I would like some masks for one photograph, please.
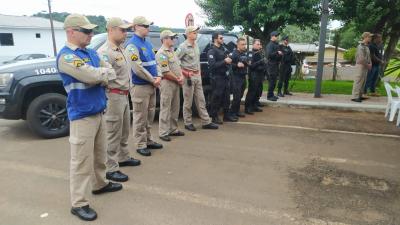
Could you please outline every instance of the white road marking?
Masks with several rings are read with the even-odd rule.
[[[396,165],[383,163],[373,161],[365,160],[355,160],[342,158],[324,157],[318,157],[316,158],[322,161],[340,164],[351,164],[361,166],[383,167],[394,169],[398,168],[397,167]]]
[[[348,134],[360,135],[369,136],[381,137],[396,138],[400,138],[400,135],[385,134],[379,133],[358,132],[350,131],[346,131],[330,129],[315,128],[299,126],[286,125],[274,124],[259,123],[251,122],[238,122],[236,123],[231,123],[234,124],[252,125],[257,126],[271,127],[280,128],[285,128],[292,129],[307,130],[321,132],[333,133]]]
[[[246,214],[251,216],[262,217],[276,220],[281,224],[302,225],[352,225],[348,224],[327,221],[311,218],[305,220],[299,216],[294,216],[281,211],[274,211],[256,207],[250,204],[231,201],[229,200],[217,198],[201,194],[178,190],[171,190],[166,188],[143,184],[135,183],[134,184],[124,183],[124,189],[129,190],[159,195],[163,197],[196,204],[208,207],[231,211],[242,214]],[[60,179],[67,181],[69,180],[68,172],[54,169],[51,169],[35,165],[21,164],[17,162],[7,161],[0,160],[0,169],[5,170],[13,170],[30,174],[37,176],[42,176]]]

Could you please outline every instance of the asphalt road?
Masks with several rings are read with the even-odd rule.
[[[172,142],[166,143],[164,149],[153,152],[153,156],[146,158],[139,156],[132,147],[132,156],[142,160],[142,167],[122,169],[131,177],[122,191],[100,196],[90,196],[91,205],[99,214],[98,219],[90,224],[118,225],[136,224],[141,225],[289,225],[400,225],[400,129],[385,121],[382,114],[355,112],[341,112],[321,110],[281,108],[264,108],[264,112],[253,116],[248,116],[237,123],[224,124],[218,131],[199,130],[195,132],[187,131],[185,137],[174,138]],[[69,169],[69,146],[67,138],[48,140],[39,138],[31,133],[24,121],[14,121],[0,120],[0,166],[1,172],[0,225],[59,225],[86,224],[70,214],[69,187],[68,177]],[[157,134],[157,123],[152,134]]]

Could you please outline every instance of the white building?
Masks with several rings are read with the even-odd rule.
[[[31,54],[38,53],[45,54],[49,56],[53,56],[53,46],[49,19],[37,17],[4,15],[0,14],[0,63],[6,60],[8,60],[22,54]],[[53,21],[57,48],[58,52],[66,42],[66,36],[63,27],[63,23],[55,21]]]

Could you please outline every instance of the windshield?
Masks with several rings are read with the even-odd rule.
[[[15,60],[25,60],[29,59],[30,55],[28,54],[23,54],[25,55],[20,55],[15,58]]]
[[[107,33],[101,33],[103,34],[99,34],[94,36],[93,37],[90,44],[89,43],[88,48],[90,48],[96,50],[106,41],[107,37]]]

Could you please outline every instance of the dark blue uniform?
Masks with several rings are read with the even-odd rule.
[[[246,51],[242,52],[238,51],[240,50],[235,49],[230,55],[230,57],[232,60],[232,78],[231,76],[232,82],[231,81],[232,88],[233,98],[230,111],[231,115],[235,117],[237,116],[240,110],[240,105],[241,99],[243,96],[246,86],[246,77],[248,70],[248,64],[247,53]],[[238,63],[243,63],[245,67],[238,67]]]
[[[248,91],[246,96],[245,105],[246,110],[250,110],[251,111],[256,108],[258,107],[258,100],[262,93],[264,77],[265,76],[266,66],[265,59],[262,50],[258,51],[254,50],[250,52],[249,53],[249,61],[250,59],[251,63],[249,66],[249,84]]]
[[[212,97],[210,107],[210,111],[209,113],[214,122],[218,117],[218,112],[221,107],[223,107],[224,113],[224,117],[228,116],[229,112],[230,98],[230,94],[228,66],[224,60],[227,56],[227,52],[223,46],[218,47],[213,45],[211,49],[207,52],[208,63],[209,69],[211,75],[212,83]]]
[[[267,46],[267,55],[268,63],[267,67],[269,86],[268,91],[267,98],[271,98],[274,97],[274,91],[276,84],[277,79],[279,72],[279,64],[282,58],[282,56],[278,54],[279,48],[279,44],[276,42],[270,41]]]
[[[288,88],[289,84],[289,81],[291,77],[292,69],[292,64],[293,66],[295,60],[293,52],[290,46],[280,45],[280,49],[283,53],[282,60],[280,64],[280,74],[278,86],[278,93],[282,95],[282,86],[284,87],[284,91],[283,94],[289,94]]]

